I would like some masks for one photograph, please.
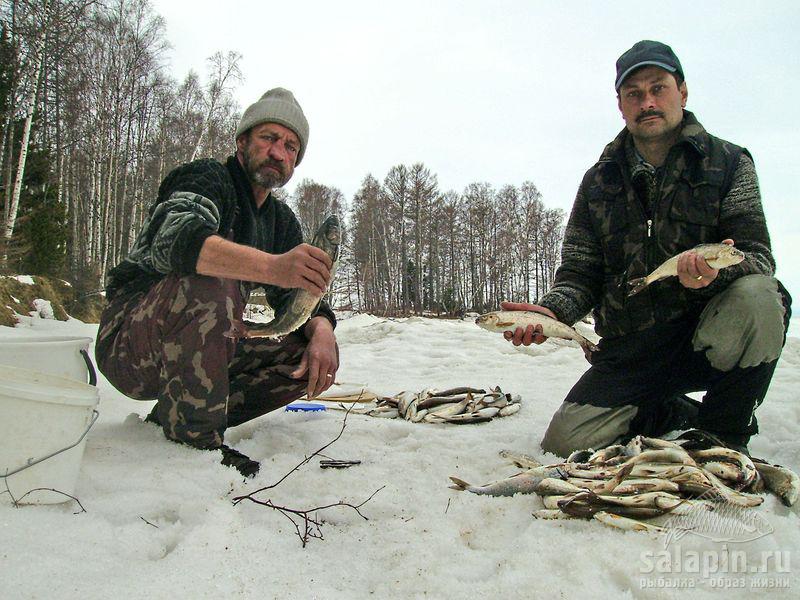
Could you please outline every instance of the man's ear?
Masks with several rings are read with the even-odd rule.
[[[682,98],[682,108],[685,108],[687,102],[688,96],[688,89],[685,81],[684,80],[679,88],[680,93]]]
[[[249,140],[250,130],[249,130],[239,135],[236,139],[237,153],[241,153],[247,144],[248,140]]]

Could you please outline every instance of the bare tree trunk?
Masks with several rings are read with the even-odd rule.
[[[26,165],[31,129],[39,86],[41,81],[43,58],[43,51],[40,49],[35,70],[35,84],[33,85],[27,100],[28,112],[24,123],[16,175],[7,216],[4,226],[4,236],[7,241],[13,234],[19,207],[19,202]]]

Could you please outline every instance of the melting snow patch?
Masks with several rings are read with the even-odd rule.
[[[32,303],[34,310],[29,312],[30,316],[36,317],[37,316],[44,319],[55,319],[53,309],[50,301],[42,299],[35,299]]]
[[[29,285],[34,285],[34,281],[32,277],[27,275],[16,275],[12,277],[21,283]]]

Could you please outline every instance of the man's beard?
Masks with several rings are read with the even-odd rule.
[[[249,151],[249,147],[244,147],[243,152],[244,164],[246,173],[250,182],[267,189],[272,189],[281,187],[287,183],[291,177],[291,172],[285,173],[285,165],[268,158],[259,163],[256,159],[252,158]],[[276,168],[277,172],[270,170],[264,170],[267,166]]]

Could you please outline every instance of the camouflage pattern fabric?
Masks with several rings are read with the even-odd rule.
[[[552,310],[561,321],[572,324],[594,308],[597,333],[603,337],[618,337],[662,323],[699,315],[707,301],[737,278],[750,274],[772,275],[775,268],[752,160],[742,148],[708,134],[690,112],[686,111],[679,141],[672,147],[657,183],[653,180],[644,198],[639,198],[631,179],[631,167],[626,149],[631,142],[626,129],[607,146],[598,162],[586,174],[581,185],[565,232],[562,259],[553,287],[538,303]],[[627,283],[630,279],[645,276],[667,259],[701,243],[718,242],[731,237],[747,257],[741,264],[722,270],[711,286],[698,290],[685,289],[674,277],[649,286],[642,293],[627,297]]]
[[[155,414],[167,438],[201,448],[218,448],[222,443],[226,427],[237,425],[285,405],[301,396],[307,384],[306,378],[293,379],[288,375],[299,363],[307,344],[304,335],[296,332],[279,341],[263,339],[237,341],[224,334],[233,332],[232,324],[241,321],[244,305],[240,283],[233,280],[197,275],[180,276],[172,274],[166,276],[147,291],[115,297],[102,315],[96,346],[96,360],[101,372],[123,394],[138,400],[158,399]]]

